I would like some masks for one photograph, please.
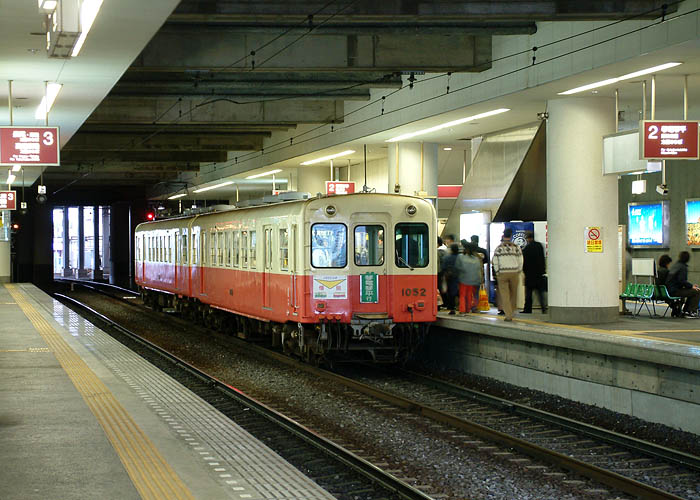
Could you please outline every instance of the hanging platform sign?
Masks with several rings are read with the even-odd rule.
[[[700,149],[699,144],[698,121],[658,121],[646,120],[641,122],[640,129],[640,159],[698,159]]]
[[[16,210],[16,191],[0,191],[0,210]]]
[[[0,127],[0,165],[49,166],[60,166],[59,139],[59,127]]]
[[[355,181],[326,181],[326,194],[329,195],[354,194],[355,190]]]

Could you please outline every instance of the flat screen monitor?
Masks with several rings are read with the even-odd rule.
[[[687,239],[687,244],[690,246],[700,246],[700,199],[690,199],[686,201],[686,217]]]
[[[668,201],[659,201],[657,202],[648,202],[630,203],[628,206],[628,241],[630,246],[636,248],[666,248],[670,245],[668,244],[669,230],[669,212]]]

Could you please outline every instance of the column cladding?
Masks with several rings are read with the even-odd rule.
[[[548,101],[547,146],[547,183],[549,304],[552,322],[573,324],[612,322],[618,315],[618,207],[617,177],[602,175],[602,136],[615,132],[614,102],[611,98],[591,97],[570,97]],[[603,245],[602,253],[586,253],[586,227],[599,227]]]

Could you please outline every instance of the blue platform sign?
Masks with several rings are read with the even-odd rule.
[[[516,244],[523,249],[527,245],[526,236],[527,232],[534,232],[534,222],[505,222],[504,227],[512,229],[513,235],[511,241]]]

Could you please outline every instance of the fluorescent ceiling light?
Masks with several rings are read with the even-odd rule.
[[[227,181],[222,183],[195,190],[192,191],[195,193],[199,193],[204,192],[222,187],[233,184],[235,182],[233,181]]]
[[[453,149],[450,147],[446,147],[442,149],[445,151],[450,151]]]
[[[12,170],[13,172],[17,172],[21,170],[22,166],[20,165],[13,165]]]
[[[172,200],[177,199],[182,197],[187,196],[187,193],[179,193],[181,194],[176,194],[169,197],[167,198],[170,200]]]
[[[558,93],[558,95],[569,95],[600,87],[612,84],[618,82],[657,72],[680,65],[683,63],[675,62],[670,62],[664,64],[641,70],[618,77],[605,80],[593,83]]]
[[[416,136],[426,134],[465,123],[471,121],[492,116],[510,111],[510,108],[500,108],[498,109],[448,122],[436,126],[410,133],[403,134],[399,136],[387,140],[384,142],[396,142],[412,138]]]
[[[73,48],[71,55],[72,57],[76,57],[79,53],[103,2],[103,0],[83,0],[80,9],[80,21],[81,33]]]
[[[42,97],[42,101],[35,111],[35,119],[44,119],[52,107],[56,98],[62,87],[62,84],[52,83],[48,83],[46,91],[46,95]]]
[[[269,171],[258,174],[247,176],[246,179],[253,179],[258,178],[277,173],[282,172],[282,169],[276,169]]]
[[[310,165],[319,163],[331,160],[340,157],[355,153],[355,150],[348,150],[335,154],[330,155],[311,160],[302,163],[299,165]]]
[[[41,11],[50,12],[54,11],[56,8],[58,1],[56,0],[38,0],[38,7]]]

